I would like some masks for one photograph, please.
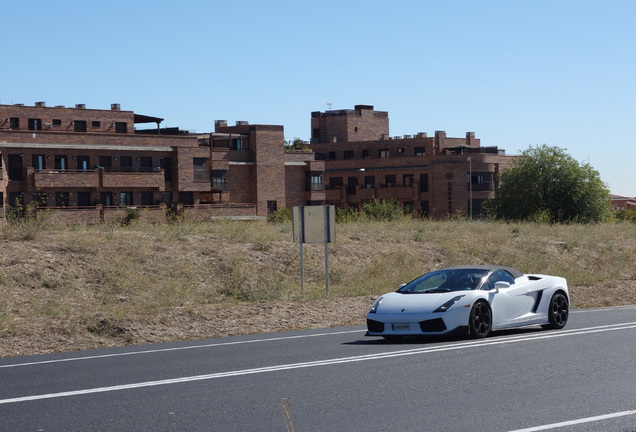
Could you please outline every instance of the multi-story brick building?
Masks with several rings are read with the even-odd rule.
[[[484,200],[494,191],[495,179],[501,168],[512,160],[496,147],[482,147],[473,132],[467,132],[465,138],[449,138],[444,131],[436,131],[434,137],[428,137],[426,133],[394,137],[389,136],[388,112],[374,111],[373,106],[358,105],[352,110],[338,110],[312,113],[311,125],[312,129],[311,147],[316,154],[316,160],[325,160],[324,182],[326,186],[326,203],[349,208],[358,208],[365,201],[375,198],[396,200],[407,210],[437,217],[442,217],[459,213],[466,215],[478,215]]]
[[[495,174],[508,159],[497,148],[482,148],[472,132],[464,138],[448,138],[444,132],[436,132],[434,138],[422,133],[413,136],[389,137],[388,114],[360,104],[353,109],[311,113],[312,134],[311,151],[285,151],[283,125],[251,125],[242,120],[230,127],[225,120],[217,120],[213,133],[196,135],[174,128],[160,128],[163,119],[121,110],[117,103],[108,110],[87,109],[84,105],[47,107],[43,101],[32,106],[0,104],[0,203],[17,209],[34,202],[37,212],[60,215],[67,219],[91,222],[113,218],[122,206],[138,208],[143,217],[161,217],[162,203],[175,205],[189,217],[204,218],[221,215],[264,216],[279,208],[301,205],[333,204],[346,208],[358,208],[365,200],[393,198],[407,209],[438,216],[459,212],[477,214],[482,200],[493,190]],[[135,124],[155,123],[157,128],[137,130]]]
[[[298,194],[296,188],[287,185],[304,184],[308,169],[322,169],[323,163],[313,161],[312,153],[288,154],[289,164],[285,162],[283,126],[249,125],[245,121],[229,128],[226,122],[217,122],[215,133],[196,135],[175,129],[160,129],[161,118],[145,116],[121,110],[118,104],[113,104],[110,110],[87,109],[84,105],[47,107],[43,101],[32,106],[0,104],[0,204],[20,209],[33,202],[39,211],[62,214],[65,218],[92,222],[111,217],[123,206],[139,208],[147,216],[154,210],[161,211],[160,203],[178,204],[191,216],[203,218],[216,215],[264,215],[280,206],[304,204],[307,200],[322,201],[325,191],[303,192],[298,196],[286,197],[287,192]],[[135,130],[134,125],[155,122],[157,129]]]

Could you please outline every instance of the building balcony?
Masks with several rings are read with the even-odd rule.
[[[97,188],[100,184],[99,170],[65,170],[47,169],[41,170],[27,167],[27,178],[33,180],[33,189],[58,188]]]
[[[154,188],[160,191],[165,190],[165,179],[163,170],[155,170],[147,172],[139,171],[99,171],[102,178],[101,183],[101,187],[106,188],[120,188],[124,187],[137,188]]]
[[[396,200],[412,199],[414,196],[414,186],[411,185],[407,186],[388,184],[381,184],[376,193],[376,197],[379,199],[398,199]]]

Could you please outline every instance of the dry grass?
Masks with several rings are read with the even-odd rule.
[[[357,222],[337,225],[337,241],[329,246],[330,296],[325,298],[324,245],[305,245],[305,296],[300,291],[299,245],[292,243],[291,224],[227,221],[154,225],[137,223],[127,227],[112,225],[65,227],[34,221],[0,227],[0,357],[46,352],[300,328],[360,324],[373,298],[431,269],[454,265],[494,263],[516,267],[525,272],[566,276],[571,287],[573,308],[636,303],[636,224],[572,225],[473,223],[462,221],[438,222],[405,218],[394,222]]]

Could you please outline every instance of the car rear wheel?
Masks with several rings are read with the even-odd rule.
[[[492,325],[492,312],[487,302],[483,301],[478,301],[473,306],[470,313],[469,321],[470,335],[476,338],[483,338],[489,335]]]
[[[566,326],[569,314],[569,305],[566,296],[562,293],[556,293],[551,298],[548,313],[549,324],[543,326],[543,328],[550,329],[561,329]]]

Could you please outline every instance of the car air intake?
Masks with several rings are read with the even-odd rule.
[[[427,320],[419,322],[420,327],[423,332],[441,332],[447,329],[444,322],[442,318],[437,318],[435,319]]]
[[[384,332],[384,323],[368,319],[367,320],[367,327],[369,332],[374,333],[380,333]]]

